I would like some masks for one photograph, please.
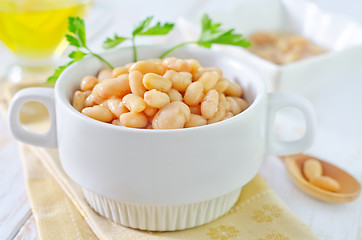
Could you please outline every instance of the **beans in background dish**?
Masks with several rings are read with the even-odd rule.
[[[299,35],[282,33],[273,33],[259,32],[252,35],[249,40],[251,41],[252,45],[248,50],[256,55],[274,63],[279,65],[283,65],[303,59],[321,54],[326,52],[326,50],[303,37]]]
[[[112,70],[103,67],[96,76],[87,76],[82,79],[79,90],[74,92],[72,103],[75,108],[82,113],[94,119],[115,125],[134,128],[157,129],[170,129],[196,127],[214,123],[227,119],[245,110],[250,105],[242,98],[243,90],[239,85],[224,78],[221,70],[215,67],[203,68],[196,59],[182,59],[173,58],[144,60],[118,67]]]

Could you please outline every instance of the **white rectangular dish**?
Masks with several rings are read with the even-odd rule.
[[[362,27],[347,17],[328,13],[321,10],[314,3],[304,0],[245,0],[240,2],[226,5],[222,2],[213,2],[205,8],[199,10],[190,16],[179,20],[183,35],[188,40],[197,38],[200,24],[199,19],[203,13],[208,13],[215,22],[221,22],[225,28],[235,28],[237,33],[242,33],[246,38],[259,31],[272,32],[286,32],[300,35],[328,50],[326,53],[285,65],[278,65],[263,59],[242,48],[222,45],[214,46],[215,50],[222,51],[243,60],[259,72],[266,80],[269,91],[288,91],[306,95],[310,91],[317,90],[329,83],[331,79],[338,79],[343,80],[344,75],[361,67],[362,57]]]

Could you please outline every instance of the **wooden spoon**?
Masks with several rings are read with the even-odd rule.
[[[317,158],[303,154],[297,154],[293,155],[285,156],[280,157],[283,161],[286,167],[288,173],[293,181],[298,187],[311,196],[323,201],[334,203],[342,203],[351,201],[356,199],[359,195],[361,190],[361,186],[359,182],[353,177],[349,174],[343,170],[329,163]],[[322,166],[323,170],[323,175],[328,176],[338,181],[340,185],[340,189],[336,192],[328,191],[315,186],[308,182],[304,177],[302,171],[303,163],[310,158],[313,158],[319,160]]]

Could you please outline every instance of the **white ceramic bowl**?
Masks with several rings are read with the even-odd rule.
[[[62,165],[69,176],[82,187],[85,197],[91,206],[101,215],[127,226],[143,229],[164,231],[188,228],[203,224],[221,216],[229,210],[238,198],[241,188],[255,176],[260,169],[264,154],[288,154],[303,151],[311,144],[314,136],[314,118],[312,106],[304,99],[293,95],[277,93],[267,94],[263,79],[248,66],[238,60],[217,52],[197,47],[188,47],[177,50],[173,55],[180,58],[197,58],[203,66],[216,66],[222,69],[225,76],[237,82],[244,88],[246,100],[252,105],[242,113],[221,122],[204,126],[185,129],[161,130],[135,129],[117,126],[97,121],[82,114],[72,107],[70,103],[74,91],[78,89],[81,79],[87,75],[95,75],[103,65],[98,59],[90,57],[74,64],[64,71],[56,83],[55,90],[36,88],[22,90],[15,95],[9,110],[10,131],[20,140],[28,143],[51,147],[58,147]],[[307,132],[304,137],[294,142],[284,142],[275,137],[273,126],[275,115],[279,109],[288,106],[296,107],[305,114]],[[21,105],[28,101],[40,101],[48,107],[52,123],[49,132],[39,135],[25,131],[20,125],[18,117]],[[132,61],[132,48],[124,48],[101,55],[115,66],[123,65]],[[169,47],[165,46],[147,46],[137,48],[141,59],[156,58]]]
[[[233,56],[249,64],[264,77],[269,91],[286,91],[296,93],[308,97],[324,90],[327,85],[339,80],[343,81],[347,73],[360,69],[362,58],[362,26],[345,16],[326,12],[320,9],[313,1],[305,0],[245,0],[228,5],[220,1],[215,1],[207,5],[206,9],[199,10],[209,14],[214,21],[221,22],[223,27],[235,28],[237,32],[242,33],[246,38],[259,31],[272,32],[284,32],[298,34],[327,49],[326,53],[281,66],[268,61],[242,48],[222,45],[215,46],[213,49]],[[198,18],[202,14],[198,12],[191,16],[180,19],[178,23],[186,40],[192,40],[197,39],[199,22]]]

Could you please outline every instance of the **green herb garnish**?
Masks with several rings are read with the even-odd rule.
[[[201,33],[197,41],[184,42],[177,45],[168,50],[160,56],[161,60],[163,58],[173,51],[186,45],[193,44],[209,48],[214,44],[220,44],[247,47],[251,46],[251,43],[240,34],[234,33],[234,29],[225,30],[221,29],[221,23],[213,23],[208,15],[204,14],[201,21],[202,27]],[[47,83],[55,83],[61,73],[71,64],[82,59],[87,55],[93,55],[106,64],[109,68],[113,69],[113,66],[100,56],[89,49],[86,43],[86,35],[84,21],[78,17],[69,17],[69,22],[68,29],[70,34],[65,35],[70,45],[75,47],[78,49],[68,54],[71,61],[64,65],[57,68],[52,76],[47,79]],[[128,37],[118,36],[116,33],[113,38],[107,38],[103,44],[103,48],[108,49],[115,47],[127,40],[131,40],[134,56],[134,62],[136,62],[138,58],[137,53],[137,49],[135,43],[136,36],[153,35],[164,35],[169,33],[173,29],[174,25],[173,23],[163,23],[157,22],[156,24],[152,25],[153,16],[146,18],[137,25],[132,32],[132,36]]]
[[[124,41],[128,39],[128,38],[117,36],[119,35],[115,34],[113,39],[109,38],[107,38],[107,40],[102,44],[104,45],[102,45],[104,49],[109,49],[115,47],[120,44]]]
[[[48,77],[48,78],[46,82],[49,83],[54,84],[56,82],[60,75],[72,62],[69,63],[65,65],[59,66],[54,72],[52,76]]]
[[[134,29],[132,33],[132,37],[124,37],[116,35],[115,34],[113,38],[107,38],[105,42],[103,44],[103,48],[108,49],[112,48],[120,44],[126,40],[131,40],[132,42],[133,51],[134,55],[134,62],[136,62],[138,58],[137,51],[137,49],[135,43],[136,36],[153,35],[163,35],[167,34],[173,29],[174,25],[173,23],[167,23],[162,24],[158,22],[154,25],[150,26],[153,19],[153,15],[140,22]]]
[[[103,62],[112,69],[114,67],[103,58],[89,49],[86,43],[86,34],[84,21],[78,17],[68,17],[68,29],[70,34],[66,34],[66,38],[71,46],[77,47],[77,50],[70,53],[69,56],[72,60],[66,64],[62,66],[60,66],[55,70],[54,74],[47,79],[47,83],[55,83],[58,78],[63,71],[71,64],[80,60],[87,55],[92,55],[96,57]]]
[[[214,44],[220,44],[237,46],[244,47],[248,47],[252,44],[241,35],[243,34],[238,34],[234,33],[234,29],[224,30],[221,29],[221,23],[213,23],[209,16],[206,14],[204,14],[201,21],[202,27],[201,33],[199,39],[195,41],[186,42],[179,44],[168,50],[160,56],[161,60],[163,58],[173,51],[179,48],[189,44],[197,44],[197,45],[209,48]]]

